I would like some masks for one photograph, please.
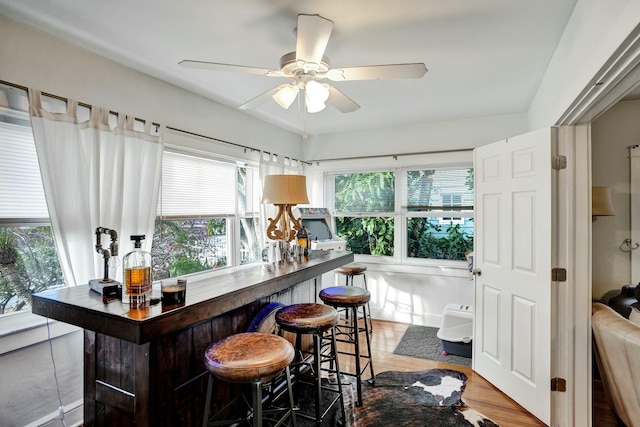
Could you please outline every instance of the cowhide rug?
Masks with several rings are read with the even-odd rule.
[[[468,407],[462,400],[462,395],[466,385],[467,378],[465,374],[454,370],[442,369],[432,369],[416,372],[387,371],[375,376],[375,386],[365,382],[363,386],[363,405],[348,412],[347,418],[352,418],[345,424],[357,427],[422,426],[461,426],[498,427],[498,425],[478,412]]]

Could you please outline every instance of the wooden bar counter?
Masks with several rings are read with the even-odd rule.
[[[312,251],[307,262],[277,264],[261,263],[248,266],[226,268],[206,274],[188,278],[186,305],[168,310],[159,303],[144,311],[130,309],[119,301],[104,302],[102,297],[89,289],[88,285],[46,291],[33,295],[33,313],[84,328],[84,426],[201,426],[207,378],[207,372],[202,361],[206,347],[213,342],[235,333],[245,331],[258,312],[270,302],[292,303],[315,302],[321,287],[321,275],[353,261],[353,253],[340,251]],[[215,390],[212,409],[223,406],[239,392],[238,386],[221,383]]]

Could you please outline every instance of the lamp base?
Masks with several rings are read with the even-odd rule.
[[[275,204],[278,208],[278,213],[275,218],[268,218],[267,237],[272,240],[282,240],[286,242],[290,242],[295,238],[297,233],[302,227],[300,220],[302,218],[295,218],[292,212],[293,205],[283,204]],[[278,229],[278,224],[280,225],[280,229]]]
[[[89,279],[89,285],[90,289],[98,293],[103,296],[106,296],[116,298],[121,298],[122,290],[121,283],[113,280],[105,281],[102,279]]]

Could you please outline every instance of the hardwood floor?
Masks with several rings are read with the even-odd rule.
[[[401,371],[410,371],[443,368],[454,369],[465,373],[468,377],[468,382],[462,399],[472,408],[482,413],[503,427],[545,426],[545,424],[532,415],[507,396],[502,393],[483,378],[467,367],[422,359],[392,354],[409,324],[374,320],[372,342],[373,364],[375,373],[392,370]],[[594,401],[600,402],[597,408],[594,404],[594,410],[598,411],[599,417],[594,416],[594,426],[603,427],[616,427],[615,418],[605,405],[603,409],[601,403],[605,401],[603,395],[598,396],[598,390],[594,389]],[[341,367],[352,370],[353,360],[341,357]]]

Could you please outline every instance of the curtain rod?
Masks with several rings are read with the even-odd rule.
[[[278,155],[277,153],[273,153],[261,150],[251,147],[220,139],[172,127],[167,126],[166,129],[168,129],[203,138],[238,147],[252,152],[257,151],[261,151],[270,155]],[[21,85],[1,80],[0,79],[0,84],[2,84],[19,89],[23,90],[28,93],[29,88]],[[45,96],[53,98],[68,103],[69,99],[61,96],[45,92],[40,92]],[[286,156],[283,157],[305,164],[310,165],[313,163]],[[78,105],[91,109],[92,106],[78,101]],[[145,122],[144,119],[135,118],[135,120]],[[118,112],[110,111],[111,114],[119,114]],[[160,126],[159,124],[153,122],[153,125]]]
[[[245,150],[249,150],[252,152],[262,152],[270,155],[274,155],[279,156],[277,153],[273,153],[255,148],[224,140],[217,138],[204,135],[193,132],[180,129],[168,126],[167,129],[183,133],[190,135],[199,137],[234,146]],[[282,156],[285,158],[303,163],[303,164],[312,165],[312,163],[308,161],[304,161],[287,156]]]
[[[29,88],[21,85],[1,80],[0,79],[0,84],[1,84],[23,90],[28,93]],[[70,98],[67,98],[57,95],[41,91],[41,94],[44,96],[59,100],[64,102],[68,102]],[[91,105],[78,101],[76,101],[78,105],[86,108],[91,109],[92,107]],[[145,122],[148,120],[135,117],[133,119],[141,122]],[[110,110],[109,113],[116,115],[123,114],[121,113]],[[152,125],[156,126],[160,126],[159,123],[152,122]]]
[[[340,161],[369,159],[391,157],[396,161],[398,157],[405,156],[410,156],[432,154],[439,154],[461,152],[466,152],[473,151],[473,149],[468,148],[466,149],[444,150],[439,150],[416,152],[404,153],[390,154],[386,154],[363,156],[348,157],[336,158],[320,159],[314,160],[308,160],[308,162],[319,164],[321,162]]]

